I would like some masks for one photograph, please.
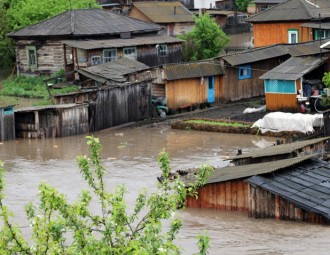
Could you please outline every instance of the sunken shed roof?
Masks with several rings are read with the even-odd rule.
[[[153,22],[158,23],[167,23],[188,22],[193,22],[193,14],[183,5],[179,2],[167,2],[151,1],[146,2],[135,2],[131,4],[140,11]]]
[[[110,35],[118,34],[127,32],[136,33],[146,31],[158,31],[163,28],[159,25],[142,21],[101,9],[81,9],[79,10],[75,10],[67,11],[63,13],[34,25],[29,26],[15,32],[10,33],[8,37],[17,38],[23,37],[58,36],[81,36]]]
[[[327,162],[312,158],[314,159],[305,162],[294,167],[290,170],[278,172],[274,175],[258,176],[254,176],[248,179],[248,182],[253,185],[259,187],[282,197],[295,204],[304,210],[313,212],[321,215],[330,220],[330,164]]]
[[[319,13],[321,16],[321,18],[330,18],[330,0],[315,0],[311,1],[307,0],[288,0],[264,11],[260,12],[246,20],[253,23],[274,22],[297,21],[309,20],[314,19],[319,19]]]

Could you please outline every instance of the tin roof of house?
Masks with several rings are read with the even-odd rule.
[[[62,104],[54,105],[38,106],[28,107],[17,109],[16,108],[15,113],[18,112],[25,112],[38,111],[43,110],[60,109],[66,109],[75,107],[80,106],[88,106],[88,104],[77,104],[73,103],[71,104]]]
[[[8,36],[14,38],[26,37],[69,36],[81,36],[112,35],[129,32],[132,33],[139,33],[144,32],[159,31],[163,29],[161,26],[151,23],[124,16],[102,9],[81,9],[79,10],[75,10],[67,11],[56,16],[45,20],[33,25],[26,27],[15,32],[10,33]]]
[[[172,23],[189,22],[193,22],[193,13],[188,10],[185,6],[178,1],[176,2],[168,2],[150,1],[145,2],[132,2],[132,6],[136,8],[152,21],[152,22],[157,23]]]
[[[242,159],[247,158],[258,158],[272,156],[287,154],[291,153],[307,146],[328,140],[330,137],[321,137],[323,138],[318,138],[301,141],[293,142],[294,143],[283,144],[271,146],[261,149],[255,150],[230,158],[230,160]]]
[[[319,13],[321,16],[321,18],[330,18],[330,1],[326,0],[311,0],[313,1],[305,0],[288,0],[264,11],[258,13],[247,19],[249,21],[253,23],[274,22],[297,21],[301,21],[315,19],[319,19]]]
[[[318,29],[330,29],[330,22],[325,22],[327,23],[321,22],[321,23],[317,21],[313,22],[307,22],[300,25],[300,27],[306,27]]]
[[[320,50],[320,43],[321,45],[327,41],[328,40],[324,39],[320,41],[319,40],[308,42],[293,44],[287,44],[286,47],[288,48],[289,52],[290,55],[294,57],[303,56],[314,55],[322,53],[329,52],[330,50],[328,49],[324,49]]]
[[[191,62],[191,63],[169,64],[164,66],[165,74],[165,79],[169,80],[174,80],[190,78],[204,77],[223,74],[223,70],[221,65],[219,64],[207,62]]]
[[[292,80],[294,81],[302,77],[315,69],[320,66],[327,61],[327,58],[313,57],[292,57],[280,65],[276,67],[259,77],[261,79],[284,80]]]
[[[119,39],[97,40],[63,40],[62,42],[67,45],[76,48],[89,50],[94,49],[116,48],[121,47],[141,46],[144,45],[152,45],[170,43],[182,43],[183,40],[176,38],[164,35],[156,35],[152,36],[146,36],[134,37],[127,39]]]
[[[232,54],[225,55],[220,57],[230,64],[230,65],[235,66],[246,64],[268,59],[281,56],[287,55],[289,54],[289,50],[283,45],[277,44],[279,45],[274,45],[263,47],[255,48],[248,50]]]
[[[150,67],[140,62],[127,58],[121,58],[116,60],[102,64],[97,65],[86,68],[78,69],[78,72],[86,76],[103,83],[107,81],[107,80],[111,80],[119,82],[126,82],[127,80],[126,75],[137,72],[145,70],[150,69]]]
[[[254,176],[248,179],[247,181],[254,186],[256,186],[266,190],[272,193],[280,196],[295,204],[304,210],[316,213],[330,219],[330,164],[327,162],[312,158],[311,160],[295,166],[290,170],[278,172],[274,174],[263,176]]]
[[[214,183],[222,182],[230,180],[234,180],[259,175],[270,173],[289,167],[302,162],[316,156],[314,155],[307,155],[303,156],[297,157],[281,160],[279,160],[262,163],[236,166],[229,166],[221,168],[216,169],[208,179],[206,182],[207,184]]]

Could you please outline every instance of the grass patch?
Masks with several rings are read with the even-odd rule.
[[[185,123],[198,124],[212,125],[216,126],[231,127],[239,127],[250,128],[250,125],[242,124],[243,123],[231,122],[213,121],[203,120],[199,120],[195,119],[197,120],[189,120],[185,121]]]

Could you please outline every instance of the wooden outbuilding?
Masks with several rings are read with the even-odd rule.
[[[164,75],[166,99],[168,108],[175,109],[188,105],[194,105],[198,106],[204,104],[211,104],[220,102],[220,98],[222,97],[223,75],[223,70],[220,64],[209,62],[193,62],[187,63],[164,65]]]
[[[305,87],[303,85],[304,80],[311,80],[323,77],[324,72],[326,71],[324,65],[328,58],[314,57],[293,57],[261,76],[259,78],[264,80],[264,82],[266,101],[266,109],[269,111],[276,111],[299,112],[301,99],[307,100],[311,94],[304,97],[304,91]],[[319,96],[318,89],[316,94],[313,96]]]
[[[62,137],[88,133],[89,131],[89,123],[88,104],[64,104],[60,105],[38,106],[35,107],[22,108],[15,111],[15,119],[16,137],[21,138],[31,138],[35,139],[48,138]]]
[[[14,105],[7,105],[9,106],[0,107],[0,141],[12,140],[15,139],[15,120],[14,109]]]

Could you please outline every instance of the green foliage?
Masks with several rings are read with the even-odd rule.
[[[330,72],[326,73],[324,73],[324,75],[322,79],[322,81],[327,88],[330,88]]]
[[[213,18],[206,14],[195,18],[195,24],[192,30],[186,34],[178,37],[186,41],[183,46],[183,56],[186,61],[193,61],[211,58],[219,55],[223,49],[229,42],[229,38],[220,28]]]
[[[245,127],[249,128],[250,126],[245,124],[234,122],[229,122],[215,121],[199,120],[195,119],[197,120],[189,120],[185,121],[186,123],[201,124],[211,125],[220,126],[238,127]]]
[[[236,5],[238,10],[241,11],[246,12],[247,10],[247,6],[248,8],[249,3],[251,3],[251,0],[235,0],[235,5]]]
[[[125,200],[126,188],[122,185],[117,186],[112,194],[106,190],[104,179],[105,169],[102,164],[101,155],[101,145],[98,138],[88,137],[89,156],[79,156],[77,160],[82,175],[89,186],[89,190],[83,190],[77,202],[69,203],[64,195],[59,193],[56,189],[45,183],[39,184],[39,204],[36,206],[30,203],[26,206],[26,213],[32,227],[32,235],[28,243],[23,237],[20,229],[10,223],[9,217],[12,215],[3,203],[4,197],[4,171],[1,163],[0,168],[0,211],[3,222],[0,234],[0,254],[70,254],[74,255],[85,254],[97,255],[120,254],[180,254],[180,249],[174,242],[182,224],[180,220],[174,216],[178,206],[184,205],[187,193],[196,194],[196,188],[204,184],[211,171],[210,167],[204,166],[197,176],[196,181],[190,188],[186,189],[180,178],[170,181],[170,164],[168,155],[165,151],[161,152],[158,158],[158,162],[163,174],[163,182],[159,184],[157,192],[149,194],[144,190],[138,194],[135,205],[131,213],[127,213],[127,205]],[[200,254],[206,254],[209,243],[209,238],[203,234],[197,237]],[[92,200],[98,202],[100,209],[99,213],[93,213],[89,210]],[[170,227],[166,230],[162,228],[164,220],[169,221]]]
[[[96,0],[73,0],[75,1],[59,0],[56,1],[52,0],[2,0],[0,4],[0,62],[1,66],[13,66],[15,55],[14,44],[13,40],[9,39],[7,36],[8,33],[15,31],[24,27],[32,25],[41,21],[52,17],[70,9],[78,9],[92,7],[100,7]]]

